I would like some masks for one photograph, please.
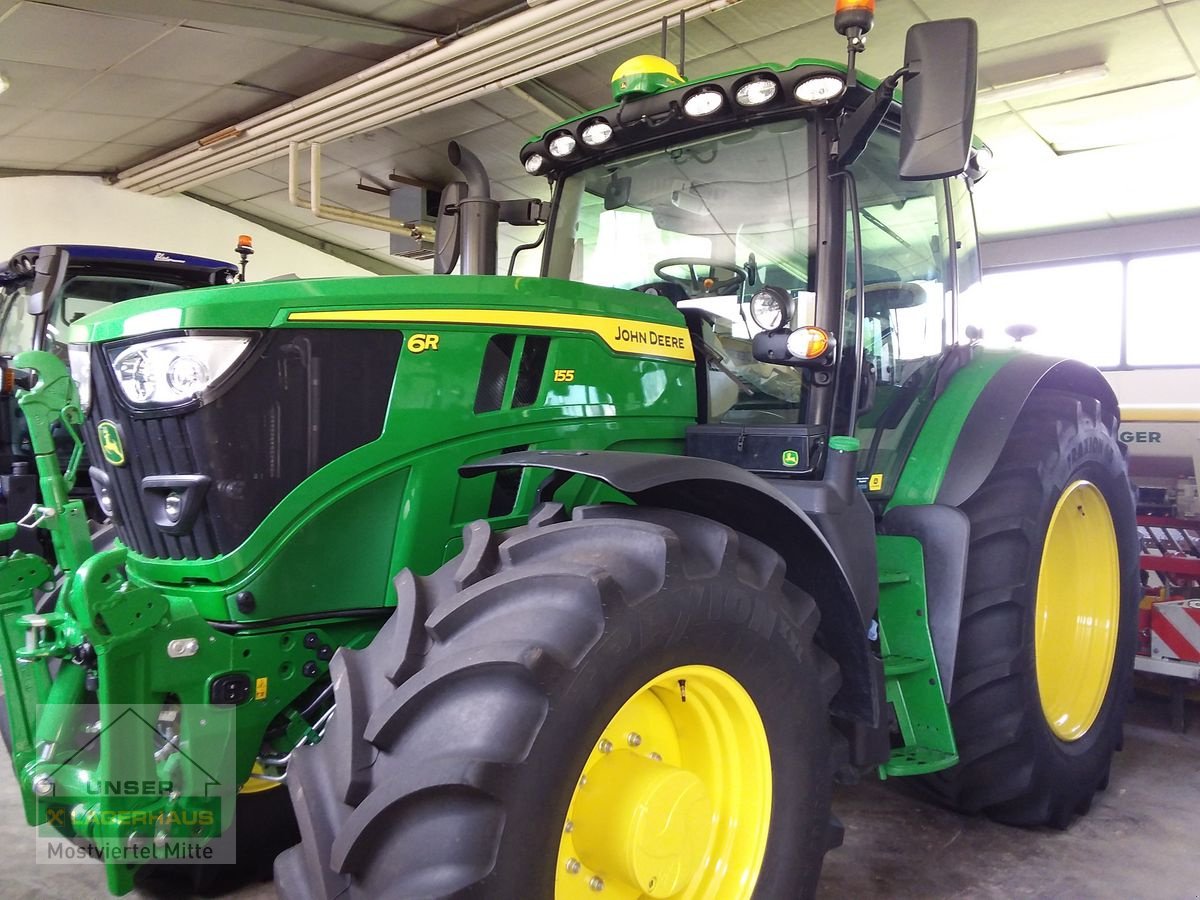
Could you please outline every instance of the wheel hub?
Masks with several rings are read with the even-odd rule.
[[[594,871],[611,872],[652,898],[670,897],[688,884],[696,873],[710,841],[714,827],[712,799],[700,778],[695,773],[624,750],[605,755],[589,772],[587,784],[580,790],[574,826],[575,846],[584,865]]]
[[[730,674],[710,666],[690,665],[663,672],[629,697],[601,732],[580,774],[567,811],[560,842],[555,885],[555,900],[584,900],[599,893],[621,899],[650,898],[749,900],[755,890],[770,828],[772,785],[771,758],[764,725],[751,696]]]

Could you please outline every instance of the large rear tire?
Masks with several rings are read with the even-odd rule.
[[[304,842],[278,857],[276,887],[285,898],[475,898],[525,900],[598,896],[692,897],[698,885],[724,900],[744,900],[761,884],[774,897],[812,896],[830,841],[830,733],[827,705],[838,683],[837,667],[811,644],[819,615],[811,599],[784,582],[784,564],[772,550],[711,520],[674,512],[621,506],[581,507],[570,521],[557,521],[556,505],[541,506],[530,525],[499,536],[481,522],[468,527],[463,554],[429,577],[398,576],[398,611],[365,650],[340,650],[332,662],[336,708],[323,741],[296,752],[287,775]]]
[[[948,804],[1011,824],[1067,827],[1074,815],[1086,812],[1096,790],[1106,787],[1112,753],[1120,746],[1123,718],[1130,691],[1136,642],[1137,542],[1132,493],[1114,421],[1094,398],[1055,391],[1035,393],[1018,419],[997,464],[981,489],[962,506],[972,522],[965,596],[950,710],[960,757],[959,765],[925,781]]]

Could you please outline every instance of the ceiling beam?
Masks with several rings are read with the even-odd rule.
[[[320,238],[312,234],[270,220],[263,217],[190,192],[184,192],[183,195],[317,250],[378,275],[398,275],[429,274],[408,260],[399,260],[394,264],[362,252]]]
[[[141,15],[157,19],[168,18],[189,19],[218,24],[308,35],[391,46],[415,38],[429,38],[443,36],[437,32],[334,11],[289,0],[253,0],[247,3],[240,0],[55,0],[55,5],[101,13]]]

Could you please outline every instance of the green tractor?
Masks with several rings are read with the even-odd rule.
[[[129,891],[139,865],[168,858],[211,860],[230,832],[286,833],[288,794],[302,840],[274,861],[284,897],[792,898],[814,893],[825,852],[841,840],[830,802],[834,778],[914,776],[940,803],[1012,824],[1066,826],[1106,784],[1131,679],[1137,587],[1134,507],[1116,427],[1118,403],[1099,372],[1078,362],[958,343],[957,299],[979,281],[971,193],[986,151],[971,141],[977,31],[966,18],[918,24],[909,32],[904,70],[878,83],[854,73],[871,4],[854,3],[836,17],[851,46],[848,66],[804,59],[685,82],[665,59],[639,58],[616,72],[613,104],[552,128],[520,151],[525,169],[550,181],[551,201],[494,201],[484,169],[465,148],[450,147],[464,180],[445,195],[438,231],[440,276],[267,283],[131,300],[72,326],[74,377],[49,353],[21,353],[7,379],[28,418],[45,496],[40,513],[70,580],[55,610],[35,612],[29,590],[49,576],[43,561],[17,552],[0,565],[0,629],[13,761],[29,820],[46,839],[104,860],[113,892]],[[94,489],[112,509],[121,544],[94,556],[52,451],[55,421],[89,449]],[[495,275],[497,220],[543,228],[540,278]]]

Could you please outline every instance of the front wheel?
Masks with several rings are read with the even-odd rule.
[[[276,861],[277,886],[284,898],[373,897],[571,898],[709,897],[748,900],[760,884],[772,896],[811,897],[830,838],[830,732],[827,705],[838,681],[836,666],[811,643],[819,616],[811,599],[784,582],[784,564],[771,549],[710,520],[670,511],[618,506],[578,508],[572,521],[556,521],[542,508],[531,525],[498,537],[482,522],[468,528],[464,554],[427,578],[399,575],[397,612],[367,649],[338,652],[332,666],[337,706],[323,741],[295,755],[288,777],[304,841]]]
[[[1130,689],[1136,640],[1137,542],[1132,493],[1113,421],[1095,399],[1057,391],[1035,393],[1021,414],[995,468],[978,492],[963,505],[972,525],[966,588],[950,708],[961,763],[925,781],[946,801],[969,812],[981,811],[1010,824],[1066,826],[1076,814],[1086,811],[1096,790],[1106,786],[1112,753],[1120,744],[1124,711]]]

